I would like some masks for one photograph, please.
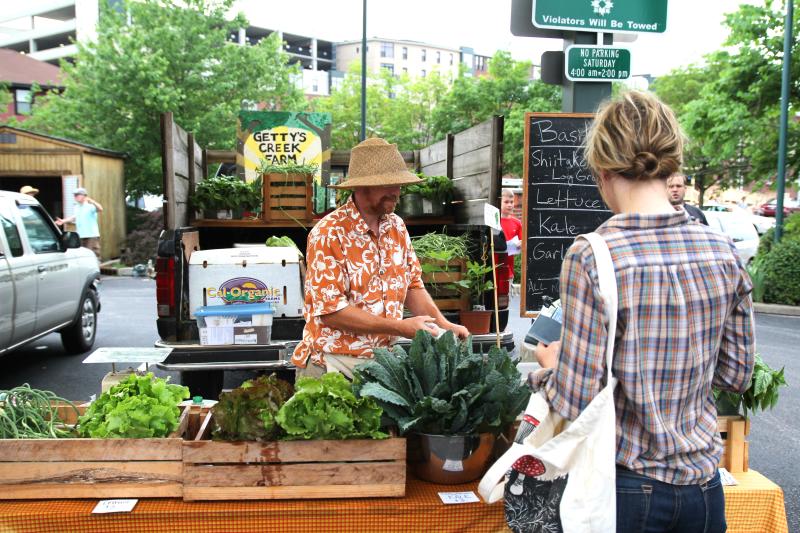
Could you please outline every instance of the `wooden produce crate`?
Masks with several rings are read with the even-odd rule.
[[[406,441],[402,438],[391,438],[383,440],[291,441],[257,442],[225,442],[209,440],[212,416],[209,412],[195,440],[183,442],[184,479],[183,496],[185,501],[212,500],[255,500],[380,497],[401,497],[405,495],[406,468]]]
[[[440,311],[469,311],[469,300],[467,294],[463,291],[446,287],[454,282],[464,279],[466,268],[466,261],[462,259],[454,259],[447,262],[429,259],[420,259],[420,265],[428,265],[435,269],[442,269],[427,272],[423,272],[422,279],[433,299]]]
[[[313,175],[273,173],[271,174],[264,174],[262,180],[264,194],[263,217],[265,221],[310,221],[313,216]]]
[[[196,410],[191,415],[189,407],[182,412],[178,429],[167,438],[119,439],[69,438],[53,439],[0,439],[0,499],[135,498],[181,497],[182,493],[183,466],[182,461],[182,437],[190,435],[191,418],[200,419],[200,411]],[[71,424],[77,422],[73,409],[62,408],[62,419]],[[86,406],[79,406],[80,413],[85,412]]]
[[[750,432],[750,420],[740,415],[735,416],[718,416],[718,429],[723,438],[723,454],[720,462],[720,466],[725,468],[732,473],[745,472],[749,470],[749,443],[746,439]]]

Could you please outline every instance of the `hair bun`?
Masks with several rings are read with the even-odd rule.
[[[635,156],[630,174],[641,178],[642,179],[650,179],[656,177],[659,173],[659,160],[652,152],[638,152]]]

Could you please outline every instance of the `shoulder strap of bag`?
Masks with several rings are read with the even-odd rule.
[[[597,268],[599,286],[599,290],[604,301],[605,316],[608,333],[606,350],[607,382],[610,382],[617,322],[618,304],[618,291],[614,267],[607,243],[598,233],[594,232],[577,237],[587,240],[592,248]]]

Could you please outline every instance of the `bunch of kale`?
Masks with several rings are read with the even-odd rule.
[[[419,330],[413,340],[408,353],[398,346],[394,350],[376,349],[374,359],[355,368],[354,390],[358,396],[373,398],[383,410],[385,416],[398,426],[401,435],[411,431],[433,434],[450,435],[489,432],[497,434],[506,429],[524,409],[530,395],[529,391],[521,382],[519,372],[505,350],[493,346],[486,355],[473,353],[471,338],[464,341],[457,341],[451,331],[434,340],[428,332]]]

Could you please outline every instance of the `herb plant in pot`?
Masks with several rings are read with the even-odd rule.
[[[240,198],[241,193],[250,186],[237,177],[220,175],[207,178],[198,183],[195,190],[191,196],[191,201],[196,211],[202,214],[203,218],[220,219],[234,219],[234,211],[241,208]]]
[[[505,350],[494,347],[485,355],[472,353],[472,340],[458,341],[450,331],[435,339],[428,332],[418,331],[407,354],[400,346],[390,350],[376,348],[374,359],[355,367],[354,391],[361,397],[373,398],[382,409],[387,422],[396,425],[401,435],[409,435],[409,461],[414,474],[427,481],[450,484],[465,483],[479,478],[485,471],[491,459],[495,438],[510,426],[526,405],[530,392],[521,382],[519,373]]]
[[[422,207],[423,215],[430,216],[443,216],[446,210],[453,198],[455,188],[452,180],[446,176],[429,176],[419,175],[426,181],[420,187],[420,193],[422,197]]]
[[[402,188],[400,197],[397,208],[397,214],[404,218],[419,217],[423,215],[423,199],[421,191],[421,184],[413,184]]]
[[[491,311],[485,310],[482,304],[482,297],[484,293],[495,288],[490,277],[493,269],[484,263],[469,260],[467,264],[467,269],[463,279],[454,283],[456,287],[467,293],[472,307],[470,311],[460,311],[460,318],[461,324],[474,334],[484,334],[489,333],[491,321]]]

